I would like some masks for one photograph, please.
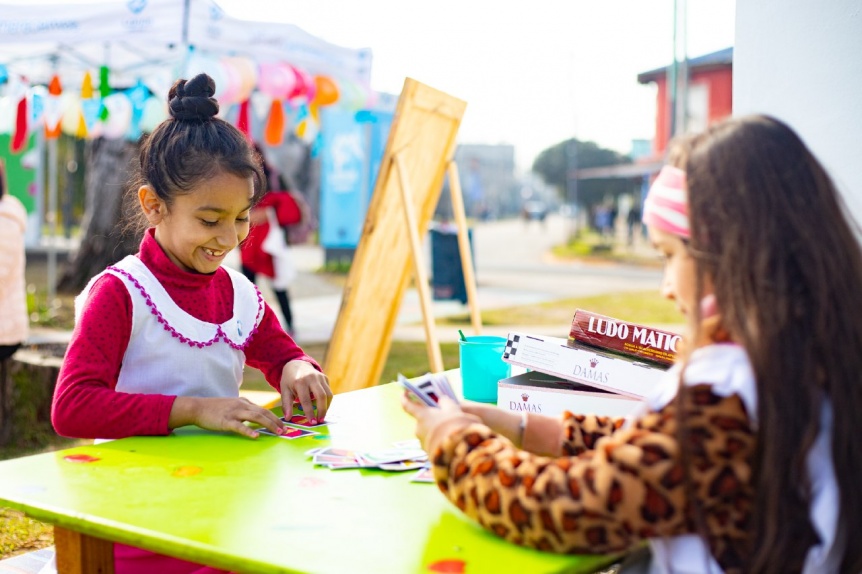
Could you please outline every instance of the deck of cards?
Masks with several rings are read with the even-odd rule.
[[[409,393],[417,398],[421,402],[432,407],[437,407],[440,396],[445,396],[451,399],[457,403],[458,399],[446,377],[440,373],[427,373],[426,375],[411,380],[398,373],[398,381]]]
[[[284,434],[278,435],[263,427],[255,429],[261,433],[287,439],[293,439],[320,434],[315,430],[311,430],[320,427],[333,424],[333,420],[322,421],[318,421],[317,424],[312,424],[310,419],[298,408],[298,412],[294,412],[289,419],[285,417],[281,417],[281,421],[285,424],[284,429]]]
[[[312,457],[313,463],[317,466],[324,466],[332,470],[364,468],[375,468],[390,472],[398,472],[414,470],[418,471],[413,480],[417,482],[420,474],[424,476],[429,469],[428,457],[424,450],[419,446],[418,439],[394,443],[393,448],[369,451],[359,451],[350,449],[333,447],[322,447],[309,450],[306,455]]]

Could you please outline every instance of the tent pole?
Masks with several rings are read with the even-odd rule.
[[[57,272],[57,221],[58,217],[57,210],[57,203],[58,185],[57,181],[58,173],[57,165],[58,157],[58,141],[55,137],[48,141],[48,204],[49,242],[47,253],[48,257],[47,276],[47,307],[52,310],[56,292]]]
[[[191,48],[189,37],[189,28],[191,4],[191,0],[184,0],[182,34],[182,42],[183,50],[181,67],[176,76],[179,78],[187,75],[188,65]]]

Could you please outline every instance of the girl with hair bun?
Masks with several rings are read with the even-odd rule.
[[[485,528],[517,544],[558,553],[614,553],[647,547],[652,551],[625,562],[620,572],[681,573],[862,573],[862,509],[862,450],[857,421],[862,408],[862,254],[854,226],[829,175],[793,130],[773,117],[753,116],[719,122],[700,135],[675,142],[669,160],[650,189],[642,214],[652,242],[666,259],[661,295],[675,302],[688,321],[686,351],[638,412],[627,420],[565,412],[559,419],[532,414],[519,415],[489,406],[440,400],[440,409],[417,404],[404,395],[403,408],[417,418],[417,433],[432,462],[436,483],[446,497]]]
[[[170,115],[141,145],[140,176],[135,189],[147,228],[137,254],[125,258],[92,279],[76,300],[76,325],[56,385],[51,418],[57,433],[69,437],[109,439],[145,435],[166,435],[179,426],[192,425],[215,431],[230,431],[254,439],[260,433],[243,423],[254,422],[279,435],[284,433],[284,424],[273,413],[238,396],[244,364],[261,370],[271,386],[280,392],[285,413],[291,412],[295,398],[315,421],[324,419],[332,394],[327,379],[316,362],[304,352],[282,328],[277,317],[254,285],[241,274],[221,265],[226,255],[243,241],[249,233],[249,215],[262,186],[260,160],[243,134],[216,116],[219,109],[213,79],[204,74],[176,82],[168,94]],[[204,574],[215,570],[127,546],[114,545],[117,574],[163,572]]]

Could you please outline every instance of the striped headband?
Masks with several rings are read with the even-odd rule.
[[[642,220],[645,225],[686,239],[690,237],[686,184],[686,175],[683,170],[666,164],[661,170],[650,188],[644,204]]]

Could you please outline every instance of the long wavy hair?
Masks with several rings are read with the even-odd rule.
[[[689,248],[696,261],[698,300],[702,297],[706,277],[712,281],[723,328],[747,351],[757,382],[757,443],[753,474],[755,496],[749,539],[738,555],[746,557],[745,572],[801,572],[809,548],[820,540],[809,518],[811,491],[805,459],[818,434],[823,403],[828,399],[833,411],[832,454],[840,495],[839,529],[847,540],[840,571],[862,572],[862,546],[854,543],[862,534],[862,445],[857,418],[862,412],[862,254],[855,227],[829,175],[797,135],[785,124],[768,116],[751,116],[720,122],[699,136],[686,140],[683,158],[687,178],[692,235]],[[694,340],[701,339],[699,309],[694,309]]]

